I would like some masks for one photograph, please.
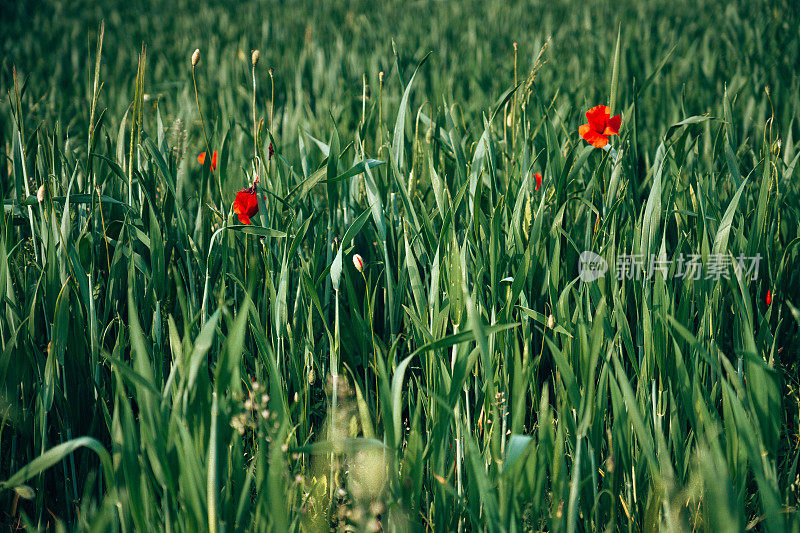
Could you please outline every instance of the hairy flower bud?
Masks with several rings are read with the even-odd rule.
[[[199,62],[200,58],[200,50],[196,49],[193,53],[191,57],[191,59],[192,67],[196,67]]]
[[[353,263],[355,267],[359,272],[363,272],[364,265],[364,261],[362,257],[358,254],[353,255]]]
[[[522,228],[525,235],[526,239],[528,239],[533,220],[532,209],[532,201],[529,195],[525,204],[523,215],[523,221]]]
[[[45,200],[45,193],[46,195],[44,183],[43,185],[42,185],[38,188],[36,196],[37,196],[37,200],[40,204],[41,203]]]
[[[251,52],[251,63],[254,68],[257,64],[259,60],[260,56],[260,52],[256,49]]]

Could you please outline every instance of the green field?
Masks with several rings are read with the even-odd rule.
[[[795,0],[445,1],[199,2],[11,0],[0,5],[0,198],[0,526],[3,530],[170,531],[739,531],[800,532],[800,11]]]

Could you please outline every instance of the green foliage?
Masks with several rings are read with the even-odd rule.
[[[11,5],[1,24],[0,193],[0,523],[33,529],[161,530],[390,531],[800,530],[800,365],[800,222],[798,12],[790,2],[565,2],[557,5],[497,2],[241,2],[208,6],[177,0],[168,7],[142,0],[76,6],[47,0]],[[622,128],[607,150],[590,147],[576,133],[587,109],[603,102],[622,114]],[[616,277],[616,269],[630,253],[674,261],[651,277]],[[678,257],[730,262],[724,276],[680,277]],[[255,184],[259,213],[243,225],[232,209],[237,192]],[[582,251],[598,253],[611,268],[595,282],[578,276]],[[732,264],[760,255],[757,277],[738,276]],[[196,162],[202,151],[218,151],[218,167]],[[365,259],[363,273],[351,261],[356,252]]]

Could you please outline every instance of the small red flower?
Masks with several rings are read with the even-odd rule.
[[[246,189],[240,190],[237,194],[233,204],[233,210],[238,216],[239,220],[242,224],[251,225],[251,220],[249,219],[259,212],[257,197],[255,193],[255,185]]]
[[[621,122],[621,114],[610,118],[610,111],[608,107],[604,105],[598,105],[587,111],[586,115],[588,123],[580,126],[578,131],[582,138],[597,148],[602,148],[608,144],[610,135],[618,135]]]
[[[211,160],[210,168],[212,172],[216,170],[217,164],[217,158],[218,154],[215,150],[212,155]],[[200,164],[203,165],[205,164],[206,156],[206,152],[203,152],[198,155],[197,159]]]
[[[270,161],[274,154],[274,148],[271,142],[268,147],[269,159],[270,159]]]
[[[539,190],[541,186],[542,180],[542,175],[539,173],[535,173],[534,175],[536,183],[535,190]]]
[[[766,296],[766,304],[767,306],[771,305],[772,299],[771,290],[768,290]]]

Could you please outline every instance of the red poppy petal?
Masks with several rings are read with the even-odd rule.
[[[597,148],[602,148],[608,144],[608,138],[600,133],[590,130],[582,137],[592,145]]]
[[[240,214],[248,213],[247,212],[249,208],[249,197],[253,196],[244,190],[238,192],[233,204],[233,208],[235,213]]]
[[[202,152],[198,155],[197,159],[200,164],[203,165],[205,161],[206,156],[206,152]]]
[[[241,195],[243,193],[239,192],[236,197],[233,203],[233,209],[236,214],[239,214],[244,212],[244,208]]]
[[[590,124],[584,124],[579,127],[579,133],[582,138],[597,148],[601,148],[608,144],[608,139],[602,134],[591,129]]]
[[[596,132],[600,133],[604,131],[609,118],[609,110],[607,106],[603,105],[599,105],[590,109],[586,114],[587,120],[592,129]]]
[[[256,195],[252,191],[252,189],[243,189],[238,192],[233,204],[233,211],[239,216],[239,220],[244,224],[250,224],[250,218],[258,213],[259,209]]]
[[[536,184],[535,190],[539,190],[541,186],[542,180],[542,175],[539,173],[535,173],[534,178],[535,176]]]
[[[621,115],[617,115],[612,117],[608,120],[606,130],[612,129],[614,134],[618,134],[621,124]]]
[[[212,155],[211,164],[211,170],[213,171],[216,169],[217,165],[217,158],[218,154],[217,151],[214,151]]]

